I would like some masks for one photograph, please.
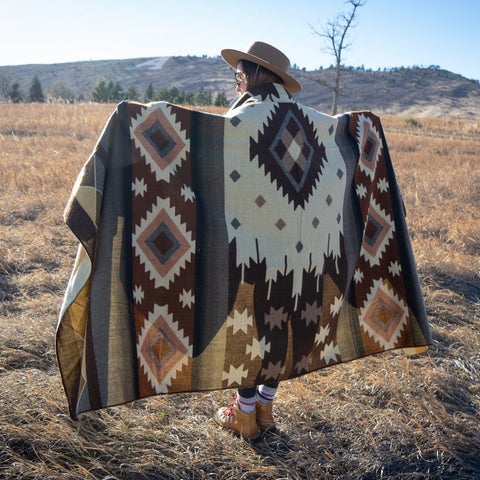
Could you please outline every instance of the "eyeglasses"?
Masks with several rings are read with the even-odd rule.
[[[236,72],[235,75],[235,81],[238,87],[240,85],[242,81],[246,78],[246,74],[243,72]]]

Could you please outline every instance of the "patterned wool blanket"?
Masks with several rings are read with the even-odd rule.
[[[66,222],[81,242],[60,315],[57,333],[58,360],[72,418],[79,413],[127,402],[154,394],[243,387],[296,377],[324,367],[392,349],[411,348],[413,352],[425,351],[431,339],[404,217],[404,209],[379,119],[367,111],[331,117],[300,105],[279,85],[246,93],[225,116],[203,113],[162,102],[145,105],[128,102],[119,105],[109,120],[92,155],[78,177],[65,213]]]

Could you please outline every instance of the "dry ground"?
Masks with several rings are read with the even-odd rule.
[[[76,251],[76,241],[62,222],[62,212],[77,173],[89,155],[113,105],[10,105],[0,104],[0,478],[31,479],[273,479],[480,478],[480,158],[480,131],[476,122],[458,120],[388,117],[382,119],[407,211],[409,225],[435,342],[428,355],[410,358],[396,352],[363,359],[283,383],[275,405],[279,431],[250,444],[217,427],[210,418],[217,407],[230,401],[231,391],[163,396],[83,415],[77,423],[69,419],[55,358],[54,339],[57,316]]]

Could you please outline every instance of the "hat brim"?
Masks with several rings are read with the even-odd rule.
[[[236,69],[239,61],[242,60],[247,60],[260,65],[273,72],[279,76],[283,80],[283,84],[286,90],[291,93],[299,92],[302,88],[299,82],[297,81],[287,73],[281,70],[259,57],[234,49],[224,49],[220,52],[223,58],[232,68]]]

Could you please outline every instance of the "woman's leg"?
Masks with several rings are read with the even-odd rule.
[[[257,425],[263,430],[274,428],[275,423],[272,412],[273,400],[278,387],[278,383],[273,383],[275,384],[261,385],[258,388],[256,408],[256,417]]]
[[[257,396],[257,391],[256,387],[251,387],[247,388],[239,388],[237,391],[237,400],[240,410],[246,413],[252,413],[255,409],[256,402]]]
[[[257,398],[260,402],[265,403],[269,403],[273,401],[275,395],[278,388],[278,383],[270,384],[260,385],[258,388]]]

